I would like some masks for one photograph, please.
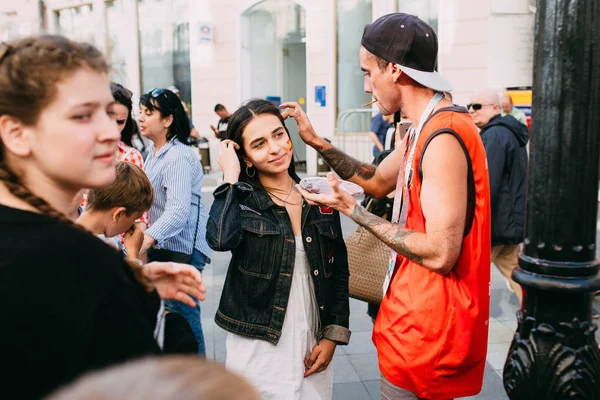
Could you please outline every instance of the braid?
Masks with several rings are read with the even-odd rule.
[[[55,209],[43,199],[29,191],[19,180],[17,176],[7,167],[0,158],[0,179],[12,194],[38,210],[44,215],[81,230],[90,233],[80,225],[76,224],[60,212]],[[144,267],[127,259],[123,259],[133,272],[135,278],[144,288],[148,293],[154,289],[152,283],[146,277],[143,272]]]

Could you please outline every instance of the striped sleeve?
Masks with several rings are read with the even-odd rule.
[[[159,195],[155,197],[156,206],[163,208],[164,206],[164,211],[156,221],[153,221],[152,226],[146,230],[146,233],[156,240],[160,246],[167,240],[181,233],[185,227],[190,212],[192,191],[191,184],[192,179],[191,175],[191,171],[187,162],[184,157],[177,156],[165,161],[163,173],[163,183],[164,195]]]

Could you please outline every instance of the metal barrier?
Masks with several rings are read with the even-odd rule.
[[[358,160],[364,162],[371,163],[373,159],[373,148],[374,144],[368,135],[370,131],[373,114],[372,109],[368,108],[366,109],[350,109],[342,111],[338,116],[335,135],[332,139],[332,144]]]

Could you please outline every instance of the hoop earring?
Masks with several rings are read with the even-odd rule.
[[[250,174],[248,165],[246,165],[246,172],[247,176],[251,177],[252,178],[256,175],[256,171],[254,168],[253,171],[252,175]]]

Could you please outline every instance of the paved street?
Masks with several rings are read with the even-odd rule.
[[[350,325],[352,336],[349,346],[338,346],[332,365],[334,375],[334,400],[379,400],[379,375],[376,352],[371,340],[372,323],[366,312],[367,307],[365,303],[351,299],[350,304],[351,308]],[[492,267],[490,331],[485,379],[482,392],[472,399],[499,400],[508,398],[503,390],[501,374],[508,351],[516,326],[516,313],[518,306],[516,297],[508,291],[504,280],[496,268]],[[202,305],[202,322],[205,334],[208,358],[221,362],[225,360],[225,344],[226,332],[216,326],[213,319],[220,296],[231,253],[214,253],[212,264],[207,266],[204,273],[204,278],[207,289],[207,299]],[[345,237],[354,230],[355,224],[343,216],[343,227]],[[211,188],[207,185],[203,191],[203,200],[208,207],[212,201]]]

